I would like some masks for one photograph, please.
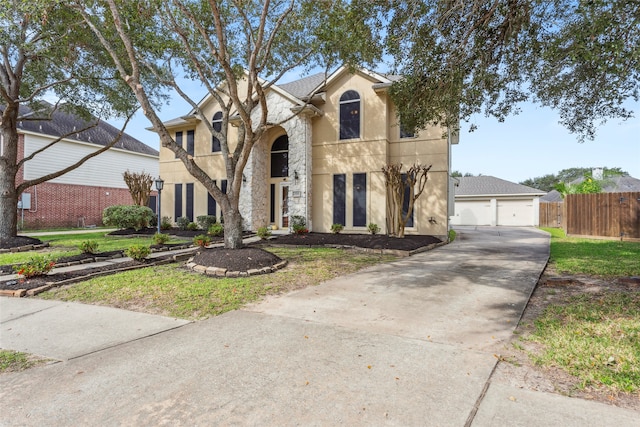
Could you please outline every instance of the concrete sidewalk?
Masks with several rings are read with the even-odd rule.
[[[279,425],[524,426],[552,425],[571,426],[635,426],[640,418],[637,412],[567,397],[518,389],[490,381],[499,351],[507,343],[546,262],[549,248],[549,236],[534,229],[460,229],[455,243],[410,258],[375,267],[217,317],[138,338],[134,336],[96,352],[91,332],[83,333],[96,315],[80,304],[61,303],[78,314],[75,334],[64,336],[45,325],[72,314],[35,299],[23,300],[32,306],[5,318],[6,299],[2,300],[0,347],[20,322],[32,322],[30,333],[44,342],[38,353],[46,356],[81,341],[71,357],[57,357],[66,361],[17,373],[0,375],[0,425]],[[156,319],[119,321],[122,310],[106,309],[113,322],[111,333],[115,339],[135,331],[139,323]],[[37,314],[49,311],[53,317],[36,325]]]

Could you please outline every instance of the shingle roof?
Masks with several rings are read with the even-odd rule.
[[[22,120],[18,122],[18,131],[23,130],[58,137],[70,134],[66,139],[81,141],[103,146],[109,144],[119,134],[119,129],[104,121],[100,121],[98,125],[94,127],[78,133],[73,132],[87,127],[91,123],[84,120],[79,117],[61,110],[57,110],[52,116],[51,120]],[[137,139],[125,133],[124,133],[114,147],[120,149],[154,156],[158,156],[159,152],[143,143]],[[20,106],[20,115],[24,117],[30,114],[32,110],[25,106]]]
[[[307,96],[315,89],[324,81],[326,77],[325,73],[321,72],[313,75],[308,76],[298,80],[287,83],[277,85],[282,89],[300,99]]]
[[[460,196],[500,195],[518,195],[522,194],[541,195],[545,194],[543,191],[519,184],[504,180],[491,176],[478,176],[476,177],[458,177],[459,184],[455,189],[455,195]]]

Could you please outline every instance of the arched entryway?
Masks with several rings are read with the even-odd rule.
[[[289,140],[286,134],[276,138],[271,145],[269,159],[269,180],[269,200],[268,209],[269,223],[277,226],[281,228],[289,228],[289,183],[287,179],[289,175]]]

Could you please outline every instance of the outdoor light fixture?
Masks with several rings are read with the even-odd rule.
[[[295,170],[294,173],[294,180],[297,181],[298,181],[299,177],[297,170]]]
[[[242,177],[243,184],[244,182],[245,184],[247,180],[245,175],[243,172]]]
[[[162,180],[160,176],[155,180],[155,186],[158,192],[157,203],[157,210],[156,208],[157,216],[157,232],[160,233],[161,219],[161,192],[163,188],[164,184],[164,180]]]

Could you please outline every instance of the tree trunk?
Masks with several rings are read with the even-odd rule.
[[[0,239],[15,237],[17,234],[17,222],[18,218],[17,209],[17,203],[18,195],[16,191],[16,177],[17,169],[16,165],[18,150],[18,134],[15,126],[17,114],[17,108],[7,108],[2,115],[0,130],[2,137],[0,140],[3,145],[0,150],[1,154],[0,159]]]
[[[224,244],[226,249],[239,249],[243,247],[243,222],[242,217],[238,209],[230,207],[222,212],[224,220]]]
[[[18,217],[17,208],[17,194],[15,190],[13,180],[7,178],[7,173],[3,170],[0,174],[0,240],[7,238],[15,237],[17,234],[17,221]]]

